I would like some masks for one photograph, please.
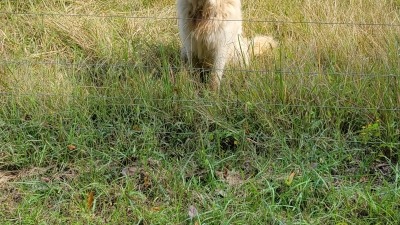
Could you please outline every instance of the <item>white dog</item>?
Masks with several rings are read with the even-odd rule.
[[[248,40],[242,36],[242,25],[241,0],[177,0],[177,9],[180,38],[183,45],[181,54],[184,60],[188,62],[190,66],[203,69],[211,72],[211,86],[214,90],[219,88],[225,66],[231,60],[242,65],[248,65],[249,61],[249,55],[253,54],[260,54],[266,50],[275,47],[277,44],[272,37],[264,36],[259,36],[252,39]]]

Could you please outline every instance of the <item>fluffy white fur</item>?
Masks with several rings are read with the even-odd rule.
[[[249,55],[253,54],[260,54],[266,50],[277,45],[273,38],[266,36],[258,36],[251,40],[244,38],[242,34],[242,25],[241,0],[177,0],[177,9],[180,38],[183,45],[182,50],[182,57],[188,62],[190,66],[197,68],[202,68],[211,72],[211,86],[214,90],[219,88],[225,66],[230,60],[241,65],[248,65],[249,61]]]

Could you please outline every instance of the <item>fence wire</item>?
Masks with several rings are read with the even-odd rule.
[[[12,60],[1,60],[0,65],[5,66],[12,65],[17,66],[46,65],[59,66],[70,68],[95,67],[104,65],[118,67],[128,67],[132,69],[145,69],[178,70],[185,69],[185,66],[146,66],[128,62],[112,63],[106,62],[102,63],[74,62],[46,61]],[[115,14],[109,15],[59,13],[37,12],[18,12],[0,11],[0,16],[51,17],[75,17],[120,19],[167,20],[178,20],[187,18],[150,16],[142,16],[123,14]],[[224,70],[228,72],[252,73],[275,74],[298,76],[313,76],[322,75],[345,76],[368,78],[382,77],[395,78],[400,77],[400,74],[394,73],[381,74],[349,72],[329,72],[319,71],[315,72],[295,71],[275,71],[244,69],[228,69]],[[340,21],[336,22],[322,21],[300,21],[257,19],[245,19],[241,20],[225,20],[228,21],[239,21],[251,23],[293,24],[337,26],[354,26],[383,27],[396,28],[400,27],[400,23],[380,23],[358,22],[350,22]],[[251,102],[252,105],[266,109],[269,107],[314,108],[342,110],[374,111],[400,112],[400,107],[394,107],[390,108],[377,106],[378,107],[352,107],[336,105],[289,104],[281,103],[274,103],[262,101]],[[218,104],[237,104],[238,101],[222,101],[217,102],[209,100],[204,100],[200,102],[198,100],[179,98],[158,98],[146,99],[142,98],[122,97],[131,103],[121,104],[112,103],[113,106],[142,106],[146,101],[179,103],[186,104],[187,108],[199,104],[205,107],[212,107]],[[0,91],[0,96],[8,98],[13,98],[17,96],[24,96],[28,97],[37,96],[60,96],[61,94],[42,93],[28,94],[18,93],[18,91],[5,92]],[[338,140],[331,137],[319,137],[295,138],[285,137],[284,140],[297,141],[303,141],[306,139],[312,141],[338,142]],[[354,140],[345,140],[342,138],[341,142],[349,144],[359,144],[378,145],[387,143],[388,142],[371,141],[365,142]],[[91,95],[83,97],[89,99],[100,99],[110,101],[121,99],[121,97],[117,97],[98,95]],[[198,135],[198,132],[159,132],[151,132],[160,135]],[[248,136],[246,140],[254,144],[260,144],[264,145],[267,143],[259,143]],[[10,119],[0,120],[0,128],[1,122],[24,121],[23,119],[17,120]],[[279,138],[264,136],[260,139],[267,140],[275,140]],[[109,88],[107,87],[85,86],[77,86],[84,88]],[[400,143],[396,142],[391,144],[398,147]],[[134,132],[141,133],[146,131],[136,131]],[[201,68],[192,68],[195,69],[203,69]],[[279,137],[280,141],[283,138]]]
[[[171,69],[176,71],[188,69],[186,66],[148,66],[127,62],[122,62],[118,63],[112,62],[100,62],[96,63],[80,62],[68,62],[46,61],[12,60],[0,60],[0,65],[21,65],[25,66],[36,65],[46,65],[59,66],[69,68],[100,67],[105,65],[109,67],[125,68],[136,69],[152,69],[169,70]],[[345,72],[322,71],[314,72],[295,71],[275,70],[274,71],[268,70],[262,70],[230,68],[227,68],[223,71],[230,72],[234,72],[255,74],[268,74],[272,75],[274,74],[291,76],[316,76],[320,75],[339,76],[346,76],[367,78],[386,77],[400,77],[400,74],[392,73],[387,74],[379,73],[381,74],[369,73]],[[202,70],[203,68],[190,67],[195,70]]]
[[[230,132],[236,135],[241,140],[256,146],[264,146],[268,145],[268,141],[293,142],[306,142],[308,143],[313,142],[322,144],[327,143],[341,143],[351,145],[365,145],[374,146],[385,145],[389,147],[396,148],[400,147],[400,142],[376,141],[363,141],[354,139],[358,136],[353,136],[353,140],[350,140],[343,137],[337,138],[326,136],[315,136],[305,135],[302,137],[276,136],[268,136],[263,133],[254,133],[251,135],[244,134],[242,130],[238,130]],[[150,134],[158,136],[163,135],[169,135],[185,137],[190,136],[204,136],[204,131],[192,132],[160,131],[156,131],[149,129],[145,128],[142,130],[136,130],[132,128],[128,131],[132,134]],[[0,121],[0,128],[5,125],[1,123],[8,122],[24,122],[23,126],[26,126],[26,124],[31,122],[31,120],[19,119],[11,119],[9,120]],[[354,149],[340,149],[340,151],[350,152],[357,151],[366,151],[362,148],[356,148]],[[34,142],[40,142],[40,140],[32,140],[27,143]],[[18,131],[18,128],[9,128]],[[207,133],[213,133],[211,130]],[[357,133],[353,134],[357,135]]]
[[[190,106],[201,104],[204,107],[212,107],[222,105],[237,105],[242,104],[240,99],[236,100],[224,101],[219,101],[205,100],[201,101],[193,99],[177,98],[172,97],[170,98],[151,98],[151,99],[132,97],[113,97],[105,95],[87,95],[82,98],[89,99],[100,99],[105,100],[111,102],[109,106],[138,106],[143,105],[143,102],[147,102],[176,103],[176,104],[183,103],[193,103]],[[357,107],[325,105],[316,105],[281,103],[274,103],[263,101],[256,101],[249,103],[253,106],[260,107],[286,108],[284,107],[293,108],[301,108],[328,109],[346,110],[367,111],[375,111],[400,112],[400,107],[391,108],[379,107]],[[0,92],[0,96],[6,97],[13,98],[17,96],[34,97],[45,97],[52,96],[67,97],[72,95],[53,94],[47,93],[32,93],[4,92]],[[127,103],[121,104],[111,103],[115,100],[128,100],[134,103]]]
[[[137,19],[163,20],[174,20],[183,19],[185,20],[190,18],[167,17],[149,16],[126,15],[128,14],[121,15],[117,14],[108,14],[104,15],[92,14],[82,14],[60,13],[36,12],[18,12],[0,11],[0,15],[15,16],[23,16],[46,17],[81,17],[102,18]],[[239,21],[253,23],[262,23],[285,24],[298,24],[321,25],[332,25],[355,26],[370,26],[393,27],[400,27],[400,24],[394,23],[381,23],[347,22],[338,22],[316,21],[285,21],[281,20],[253,19],[229,20],[224,20],[210,19],[217,21]]]

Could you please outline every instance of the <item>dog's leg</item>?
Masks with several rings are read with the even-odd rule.
[[[196,67],[197,61],[198,61],[196,55],[193,53],[192,48],[192,43],[189,38],[184,41],[184,45],[181,49],[181,58],[182,60],[186,65],[191,70]]]
[[[195,75],[199,77],[201,82],[204,82],[204,80],[207,74],[205,69],[204,69],[200,59],[198,57],[196,53],[195,53],[191,50],[192,48],[191,43],[190,41],[186,41],[184,45],[186,45],[181,48],[181,58],[185,65],[191,75]],[[188,47],[184,47],[186,46],[190,46]]]
[[[216,91],[219,90],[220,84],[223,74],[224,70],[228,57],[226,49],[223,48],[226,46],[220,46],[220,48],[216,50],[213,66],[211,73],[211,89]]]
[[[193,61],[193,57],[192,44],[191,39],[187,37],[183,42],[183,47],[181,49],[181,59],[190,66],[192,65]]]
[[[187,64],[189,62],[188,59],[189,61],[188,53],[185,47],[183,47],[181,48],[181,52],[180,56],[183,63]]]

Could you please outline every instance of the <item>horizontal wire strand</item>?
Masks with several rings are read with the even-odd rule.
[[[209,100],[209,101],[191,99],[163,98],[153,98],[149,99],[141,98],[117,97],[103,96],[95,95],[82,97],[89,99],[101,99],[110,101],[113,100],[129,100],[133,102],[138,101],[138,103],[129,103],[119,104],[111,103],[110,106],[129,106],[144,105],[139,101],[146,102],[151,102],[182,103],[186,103],[205,104],[201,106],[206,106],[210,107],[222,104],[228,105],[229,104],[239,104],[241,100],[237,100],[217,102]],[[335,109],[345,110],[349,110],[382,111],[391,111],[396,112],[400,111],[400,107],[392,108],[370,107],[361,107],[339,106],[318,105],[296,104],[275,103],[260,101],[255,102],[251,102],[252,105],[257,106],[282,107],[305,108]],[[34,96],[44,97],[49,96],[69,96],[74,97],[74,95],[62,95],[58,94],[38,93],[32,93],[26,94],[6,92],[0,92],[0,96],[14,97],[19,96],[31,97]]]
[[[150,16],[121,15],[113,14],[104,15],[92,14],[79,14],[57,13],[35,12],[18,12],[0,11],[0,14],[6,15],[23,16],[39,16],[43,17],[44,16],[52,17],[56,16],[63,17],[82,17],[105,18],[114,18],[137,19],[142,19],[163,20],[177,20],[181,19],[188,20],[193,18],[164,17]],[[396,27],[400,27],[400,24],[379,23],[345,22],[336,22],[314,21],[288,21],[270,20],[256,19],[258,20],[250,19],[244,19],[240,20],[217,20],[218,21],[231,21],[233,22],[238,21],[254,23],[269,23],[292,24],[303,24],[326,25],[336,25],[357,26],[381,26]],[[209,19],[211,20],[215,20],[217,19]]]
[[[77,63],[65,62],[43,61],[14,60],[4,60],[0,61],[0,65],[50,65],[68,67],[99,67],[104,66],[127,67],[131,66],[132,68],[145,69],[156,69],[154,68],[163,69],[172,69],[179,70],[189,68],[186,66],[150,66],[140,65],[132,63],[106,63],[108,62],[91,63],[81,62]],[[232,69],[228,68],[223,71],[230,72],[258,73],[274,74],[278,74],[298,76],[308,75],[309,76],[325,75],[346,76],[372,77],[400,77],[400,74],[393,74],[395,73],[387,74],[360,73],[352,72],[347,72],[349,73],[341,72],[328,72],[324,71],[320,72],[311,72],[281,71],[279,70],[275,71],[261,70],[239,69]],[[197,70],[202,70],[203,68],[190,67],[190,69]]]

